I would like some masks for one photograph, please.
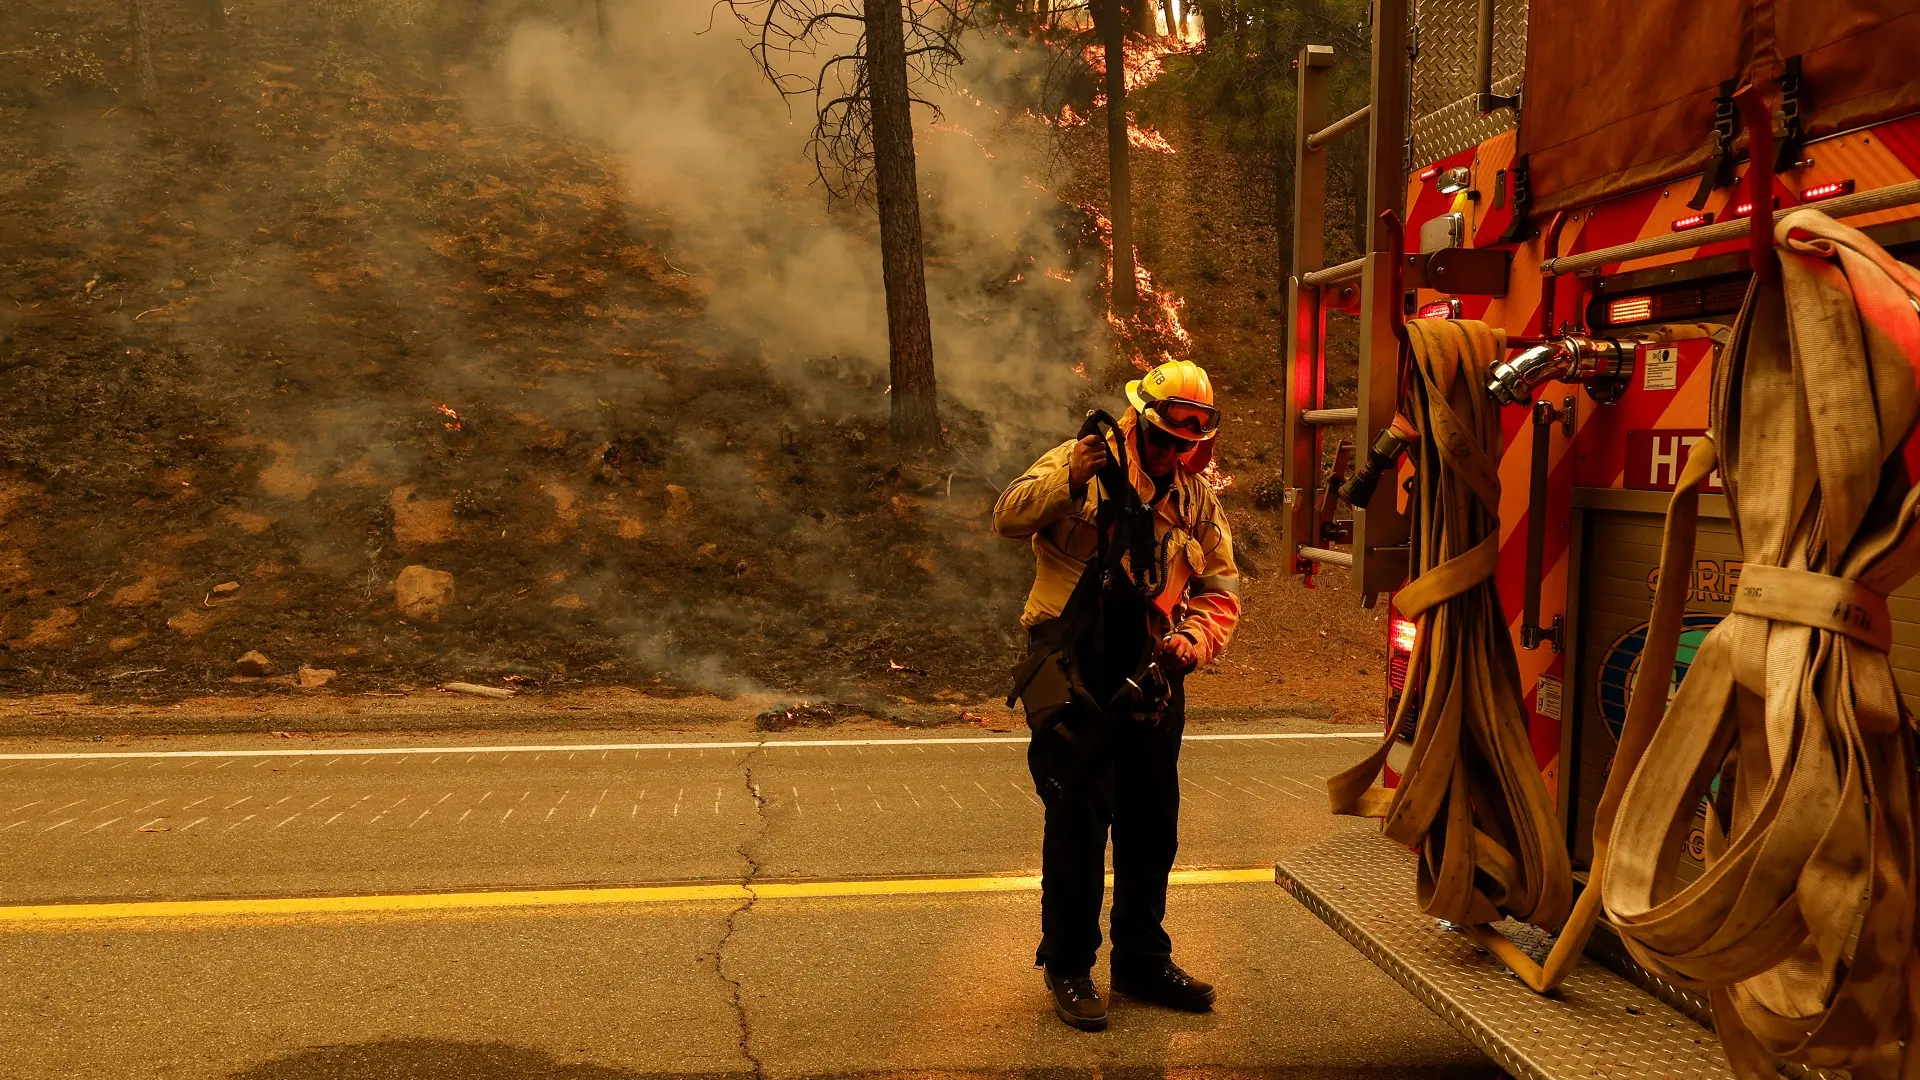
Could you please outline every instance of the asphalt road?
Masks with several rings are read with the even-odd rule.
[[[9,1077],[506,1078],[589,1080],[673,1075],[809,1076],[1130,1072],[1263,1077],[1492,1077],[1477,1053],[1270,882],[1176,885],[1168,914],[1178,960],[1221,986],[1215,1014],[1188,1017],[1119,1001],[1108,1033],[1073,1033],[1051,1017],[1032,961],[1038,894],[1016,883],[973,892],[978,878],[1036,873],[1040,816],[1017,737],[880,734],[735,745],[683,735],[610,744],[605,735],[543,737],[538,745],[480,747],[472,738],[285,740],[230,738],[126,749],[94,744],[0,744],[0,1037],[0,1075]],[[1262,868],[1304,842],[1366,824],[1330,818],[1319,782],[1366,747],[1336,730],[1295,724],[1289,738],[1190,738],[1183,750],[1182,868],[1193,881],[1218,868]],[[869,895],[743,895],[741,881],[869,891]],[[342,910],[274,908],[285,898],[374,898]],[[485,907],[474,895],[520,904],[529,889],[573,889],[534,906]],[[142,907],[155,901],[233,901],[217,911]]]

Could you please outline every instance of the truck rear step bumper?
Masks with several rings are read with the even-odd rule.
[[[1713,1034],[1616,973],[1586,959],[1553,995],[1536,995],[1467,937],[1414,909],[1416,859],[1410,852],[1370,831],[1354,831],[1301,850],[1276,864],[1276,881],[1513,1077],[1531,1080],[1617,1080],[1628,1077],[1732,1080],[1733,1074]],[[1508,921],[1498,927],[1538,960],[1545,957],[1553,939],[1540,930]]]

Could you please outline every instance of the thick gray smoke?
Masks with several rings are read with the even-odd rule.
[[[604,45],[592,28],[529,20],[513,28],[500,58],[499,102],[521,122],[554,125],[565,134],[594,141],[615,155],[635,203],[672,221],[674,266],[711,283],[707,310],[712,321],[756,344],[770,366],[797,386],[839,394],[843,381],[824,388],[805,374],[824,357],[884,374],[887,332],[872,211],[857,206],[830,210],[805,149],[813,120],[810,96],[784,101],[747,53],[740,24],[705,0],[635,0],[609,9],[610,34]],[[957,92],[930,88],[944,115],[917,114],[916,146],[929,252],[928,282],[941,390],[999,428],[1058,427],[1081,384],[1073,370],[1100,348],[1099,316],[1088,272],[1076,284],[1047,277],[1045,269],[1071,267],[1071,239],[1059,233],[1060,201],[1040,187],[1042,141],[1031,126],[1007,122],[1014,107],[995,104],[999,90],[1022,76],[1021,60],[995,39],[971,37]]]
[[[703,0],[605,0],[606,38],[590,4],[547,0],[332,0],[280,10],[239,4],[229,33],[201,33],[188,7],[158,4],[160,110],[113,109],[122,8],[33,3],[26,70],[0,72],[0,109],[31,100],[0,153],[0,216],[14,232],[0,318],[0,647],[28,660],[0,670],[0,687],[95,686],[104,672],[147,672],[115,686],[222,687],[242,651],[338,672],[342,688],[433,677],[663,681],[729,692],[864,679],[904,694],[923,687],[893,663],[997,683],[1031,566],[985,527],[993,492],[969,473],[1003,481],[1069,428],[1106,330],[1073,210],[1047,192],[1045,128],[1020,119],[1034,70],[1005,42],[973,40],[943,116],[915,115],[937,370],[956,463],[914,465],[885,450],[886,327],[872,208],[830,205],[806,153],[811,103],[784,101],[745,51],[741,26]],[[412,565],[453,576],[457,590],[431,611],[401,599],[397,583]],[[82,49],[94,81],[76,89],[62,64]]]

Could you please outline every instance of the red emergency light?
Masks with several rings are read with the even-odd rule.
[[[1391,645],[1396,651],[1411,653],[1414,649],[1417,639],[1417,624],[1405,618],[1395,617],[1390,623]]]
[[[1700,286],[1688,286],[1608,299],[1604,309],[1606,325],[1614,326],[1692,318],[1708,313],[1737,311],[1744,299],[1748,281],[1745,275]]]
[[[1460,301],[1456,298],[1447,298],[1428,303],[1420,307],[1417,313],[1417,318],[1428,319],[1458,319],[1461,311]]]
[[[1648,321],[1653,317],[1654,307],[1654,298],[1649,294],[1610,301],[1608,305],[1608,323],[1615,326]]]
[[[1431,181],[1440,174],[1441,168],[1437,163],[1422,170],[1418,175],[1420,180],[1423,182]]]
[[[1417,639],[1417,626],[1412,621],[1395,616],[1390,623],[1390,650],[1388,668],[1388,679],[1390,691],[1397,693],[1405,689],[1411,662],[1411,655]]]
[[[1801,197],[1803,202],[1814,202],[1849,194],[1855,190],[1855,182],[1852,178],[1815,185],[1802,190]]]
[[[1711,224],[1715,217],[1710,211],[1688,215],[1674,220],[1671,225],[1672,231],[1676,232],[1687,231]]]

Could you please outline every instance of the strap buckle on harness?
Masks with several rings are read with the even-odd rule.
[[[1532,234],[1530,215],[1532,202],[1528,157],[1520,154],[1505,172],[1511,192],[1509,200],[1512,208],[1508,227],[1495,244],[1521,243]]]
[[[1785,61],[1783,73],[1777,81],[1780,93],[1780,113],[1781,127],[1777,137],[1779,141],[1774,166],[1775,173],[1790,171],[1801,166],[1800,156],[1804,147],[1804,133],[1802,123],[1804,85],[1801,72],[1801,56],[1792,56]]]
[[[1714,99],[1713,148],[1714,161],[1703,173],[1699,187],[1687,204],[1690,209],[1698,211],[1704,208],[1713,189],[1730,185],[1733,181],[1733,147],[1738,127],[1738,115],[1734,101],[1734,94],[1738,86],[1738,80],[1725,80],[1720,85],[1720,92]]]

